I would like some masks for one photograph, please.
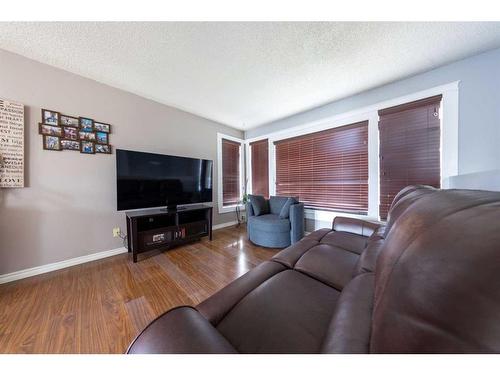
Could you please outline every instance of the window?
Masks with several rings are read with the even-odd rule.
[[[396,194],[406,186],[414,184],[422,184],[440,187],[440,126],[439,111],[442,95],[432,97],[385,109],[379,111],[380,163],[380,197],[379,214],[381,219],[386,219],[389,208]]]
[[[241,200],[242,186],[242,173],[243,175],[241,145],[242,141],[233,137],[218,134],[218,196],[219,212],[226,212],[233,211],[236,204]]]
[[[269,195],[269,179],[268,146],[268,139],[250,142],[251,164],[251,188],[252,194],[258,195],[262,195],[267,198]]]
[[[368,210],[368,121],[356,123],[292,138],[281,140],[275,142],[276,163],[276,194],[299,197],[300,201],[304,202],[306,207],[331,209],[355,213],[367,214]]]
[[[237,204],[240,199],[240,143],[234,142],[223,138],[222,143],[222,162],[223,172],[222,176],[223,186],[223,206],[233,205]]]

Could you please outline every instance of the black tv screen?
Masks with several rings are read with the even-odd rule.
[[[132,151],[117,149],[116,154],[117,186],[117,209],[122,210],[191,204],[205,202],[212,202],[212,176],[213,162],[208,160]]]

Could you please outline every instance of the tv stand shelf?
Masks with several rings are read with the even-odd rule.
[[[198,205],[185,207],[178,209],[154,209],[128,212],[126,213],[127,227],[127,237],[128,251],[132,253],[134,263],[137,262],[137,254],[152,250],[165,249],[199,239],[207,235],[212,241],[212,207],[204,205]]]

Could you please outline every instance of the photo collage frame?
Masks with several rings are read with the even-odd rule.
[[[84,154],[112,154],[112,148],[110,144],[111,125],[107,123],[96,121],[90,118],[65,115],[57,111],[42,109],[42,120],[39,124],[39,133],[43,138],[43,149],[53,151],[62,151],[64,150],[77,151]]]

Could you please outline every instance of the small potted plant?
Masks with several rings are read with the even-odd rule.
[[[237,226],[240,226],[241,223],[245,221],[240,212],[241,212],[241,210],[240,205],[241,205],[245,206],[248,201],[247,187],[248,183],[248,179],[247,179],[244,186],[243,191],[242,198],[238,203],[236,206],[236,211],[237,219],[238,223]]]

